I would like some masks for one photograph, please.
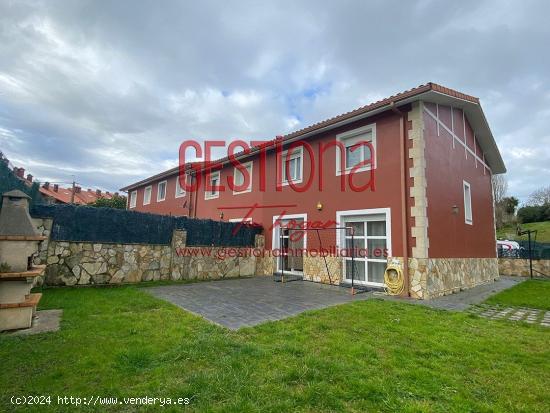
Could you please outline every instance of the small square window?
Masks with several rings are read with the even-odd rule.
[[[130,195],[130,200],[129,207],[131,208],[135,208],[137,204],[137,191],[132,191]]]
[[[350,173],[355,166],[357,172],[368,170],[375,168],[375,160],[376,156],[372,154],[371,147],[366,144],[367,141],[371,144],[372,148],[376,148],[376,131],[375,124],[370,125],[342,133],[337,135],[337,141],[341,144],[336,151],[336,155],[337,175]],[[366,160],[371,160],[371,163],[364,165]],[[343,159],[340,152],[344,150]]]
[[[217,198],[219,197],[219,188],[216,187],[220,185],[220,173],[221,172],[217,171],[215,172],[211,172],[208,176],[209,187],[205,188],[205,200]]]
[[[178,198],[185,196],[185,188],[181,186],[180,181],[180,176],[177,176],[176,179],[176,188],[175,197]],[[182,179],[186,180],[186,176]]]
[[[164,201],[166,197],[166,193],[167,181],[163,181],[158,183],[157,196],[157,202]]]
[[[237,190],[244,185],[245,181],[245,177],[243,171],[235,167],[234,170],[234,177],[233,175],[235,188],[233,192],[235,194],[250,192],[252,189],[252,177],[253,163],[251,160],[250,162],[244,163],[243,166],[246,170],[248,175],[248,185],[246,189]]]
[[[293,148],[291,153],[289,155],[288,151],[283,152],[281,156],[282,182],[284,184],[288,184],[291,180],[294,184],[302,182],[303,156],[303,150],[302,146],[297,148]]]
[[[147,205],[150,204],[151,200],[152,188],[152,186],[147,186],[144,190],[144,196],[143,205]]]

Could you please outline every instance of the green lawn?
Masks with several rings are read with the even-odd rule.
[[[503,291],[489,298],[485,303],[507,306],[529,307],[550,310],[550,280],[528,280],[508,289]]]
[[[540,222],[524,224],[521,224],[521,228],[525,230],[529,229],[532,230],[537,230],[536,241],[541,242],[550,242],[550,221],[543,221],[545,222]],[[497,239],[520,240],[527,240],[527,236],[518,237],[516,233],[516,226],[508,226],[497,230]]]
[[[147,294],[136,286],[112,288],[51,289],[45,290],[41,308],[64,308],[62,327],[60,332],[19,338],[0,335],[0,411],[15,410],[8,400],[11,395],[51,395],[136,397],[140,396],[191,397],[193,401],[184,411],[273,412],[320,412],[339,411],[362,412],[547,412],[550,401],[547,385],[550,381],[550,331],[539,326],[484,319],[473,315],[440,311],[419,306],[378,300],[363,301],[322,310],[308,312],[296,317],[234,332],[224,329]],[[134,406],[111,408],[86,406],[77,411],[137,411]],[[60,408],[53,403],[49,411],[76,411],[69,407]],[[166,408],[161,411],[183,411]]]

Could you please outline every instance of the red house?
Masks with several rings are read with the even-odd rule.
[[[504,173],[506,169],[478,99],[433,83],[429,83],[288,134],[266,150],[256,147],[236,157],[242,166],[236,168],[229,158],[219,160],[214,170],[187,166],[186,182],[190,185],[199,183],[197,191],[185,191],[178,180],[179,168],[172,169],[122,188],[129,193],[128,209],[137,211],[227,220],[251,220],[265,226],[266,250],[278,250],[280,246],[311,250],[334,246],[328,257],[286,254],[283,258],[273,258],[264,273],[295,273],[308,280],[346,284],[351,281],[351,258],[339,255],[336,249],[349,247],[351,231],[337,228],[353,228],[354,247],[366,248],[366,255],[354,257],[354,283],[375,287],[384,287],[384,272],[388,263],[401,266],[405,280],[405,294],[418,298],[430,298],[498,279],[491,175]],[[304,236],[292,237],[297,223],[304,227],[326,223],[330,230],[301,232]],[[239,191],[227,188],[232,178],[242,186]],[[349,182],[351,174],[354,187],[363,187],[354,191]],[[222,185],[217,190],[206,184]],[[253,205],[261,206],[250,211]]]

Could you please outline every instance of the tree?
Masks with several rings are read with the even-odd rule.
[[[506,195],[508,186],[507,181],[504,175],[492,175],[492,183],[494,200],[495,204],[499,204],[503,199]]]
[[[529,198],[528,203],[528,205],[533,206],[540,206],[550,204],[550,185],[545,187],[540,188],[532,193]]]
[[[545,220],[545,216],[547,207],[543,206],[524,206],[518,210],[517,214],[519,219],[520,219],[521,223],[525,223],[540,222]]]
[[[105,198],[101,198],[97,199],[94,203],[89,204],[90,206],[99,207],[103,207],[119,209],[126,209],[127,202],[127,198],[123,196],[118,195],[114,195],[111,199]]]
[[[510,215],[514,215],[516,209],[519,203],[518,199],[512,196],[513,197],[504,197],[501,202],[501,204],[505,213]]]
[[[493,175],[492,180],[493,196],[495,208],[495,223],[497,228],[501,228],[504,224],[506,216],[505,207],[503,204],[503,200],[505,199],[507,190],[507,183],[506,178],[502,175]]]

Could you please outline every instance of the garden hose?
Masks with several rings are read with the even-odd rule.
[[[403,273],[401,266],[394,264],[389,264],[386,269],[384,274],[385,290],[388,295],[399,295],[403,293],[404,289],[404,278]]]

